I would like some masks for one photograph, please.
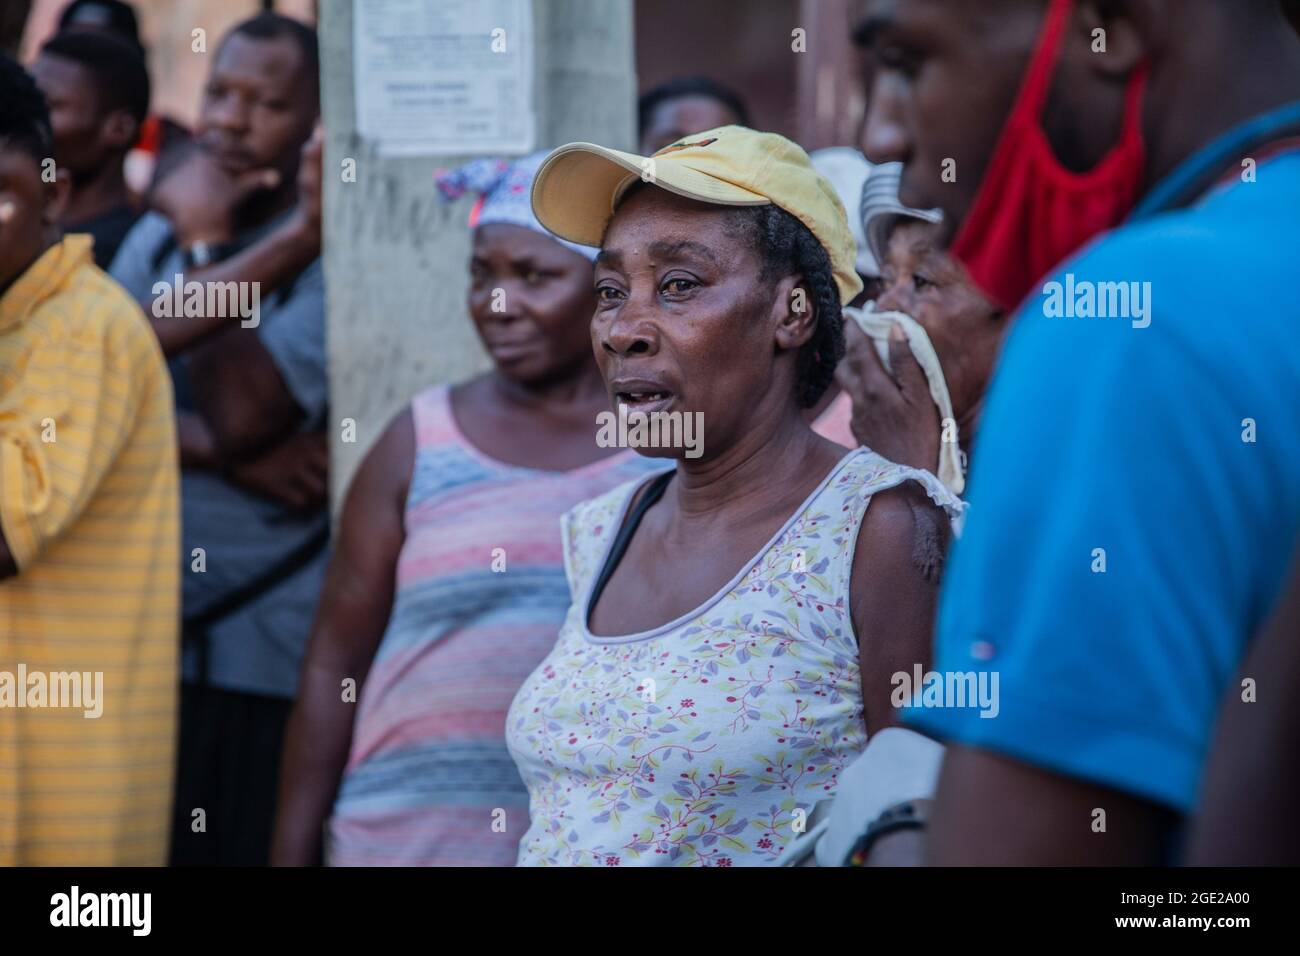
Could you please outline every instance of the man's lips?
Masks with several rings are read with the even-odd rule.
[[[243,150],[210,143],[204,143],[203,148],[217,164],[226,169],[234,171],[241,171],[251,168],[254,164],[252,156]]]

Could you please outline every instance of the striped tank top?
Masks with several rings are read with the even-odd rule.
[[[351,750],[327,832],[327,861],[332,865],[514,865],[519,840],[528,826],[528,795],[504,743],[505,712],[521,683],[550,650],[570,601],[561,554],[560,517],[570,508],[634,477],[665,469],[667,464],[626,451],[564,473],[512,466],[489,458],[469,444],[454,420],[447,386],[438,386],[412,399],[417,454],[405,511],[405,540],[397,565],[396,593],[390,620],[360,694]]]
[[[774,864],[818,803],[834,796],[841,771],[862,751],[866,741],[858,652],[847,596],[858,529],[873,495],[913,479],[954,518],[965,506],[931,474],[897,465],[864,448],[848,453],[758,554],[703,606],[651,631],[614,637],[596,636],[586,627],[592,591],[641,479],[575,508],[564,520],[566,570],[575,599],[553,650],[522,686],[507,716],[507,741],[531,793],[531,825],[520,846],[519,865],[672,865],[725,866]]]

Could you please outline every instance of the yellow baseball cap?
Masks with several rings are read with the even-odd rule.
[[[864,287],[854,267],[858,252],[843,205],[829,181],[815,170],[803,148],[781,135],[730,125],[691,135],[647,157],[582,142],[566,144],[552,151],[536,173],[531,195],[533,210],[541,224],[561,238],[584,245],[599,246],[618,202],[629,187],[640,180],[700,202],[732,206],[754,206],[772,203],[799,219],[818,239],[828,254],[843,305],[852,300]]]

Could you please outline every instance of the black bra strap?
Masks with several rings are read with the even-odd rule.
[[[606,561],[595,583],[586,611],[588,620],[602,592],[624,555],[637,528],[648,510],[661,499],[668,485],[675,473],[675,469],[667,471],[653,479],[619,531],[614,541]]]

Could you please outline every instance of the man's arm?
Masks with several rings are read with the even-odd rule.
[[[237,282],[258,290],[259,298],[265,298],[298,274],[320,255],[319,223],[314,227],[296,210],[286,221],[254,244],[229,258],[201,269],[192,269],[184,274],[184,282],[213,283]],[[160,317],[154,314],[153,299],[152,295],[142,304],[165,354],[170,357],[191,348],[221,330],[239,325],[245,318],[239,315],[207,315],[199,317]],[[172,296],[170,289],[162,295]]]
[[[182,411],[177,413],[177,427],[182,467],[222,472],[238,485],[295,510],[307,511],[322,508],[328,502],[328,440],[322,430],[293,434],[252,458],[238,461],[223,460],[219,455],[212,431],[200,414]]]
[[[298,203],[284,222],[250,247],[222,261],[186,272],[183,280],[205,284],[237,282],[258,290],[263,299],[298,275],[320,256],[322,219],[321,172],[323,136],[318,128],[303,147],[297,185]],[[171,220],[181,243],[196,239],[229,238],[234,210],[253,196],[269,171],[256,170],[235,181],[217,171],[207,157],[198,152],[158,189],[155,197],[162,212]],[[150,294],[142,304],[167,357],[183,352],[217,332],[237,325],[243,316],[157,317],[153,309],[154,296]],[[187,213],[197,206],[204,207],[195,224]]]
[[[194,412],[177,410],[176,414],[177,434],[179,449],[179,463],[182,468],[194,468],[213,470],[219,468],[220,462],[211,430],[201,416]]]
[[[1300,692],[1300,617],[1300,549],[1294,557],[1288,588],[1269,622],[1257,638],[1225,696],[1202,787],[1201,804],[1194,825],[1187,862],[1191,865],[1295,865],[1300,862],[1300,823],[1295,812],[1300,805]],[[1242,683],[1248,678],[1255,682],[1254,693],[1247,697]]]
[[[229,461],[249,459],[290,434],[304,419],[305,411],[292,394],[279,367],[255,329],[227,329],[198,350],[186,363],[190,384],[199,413],[210,430],[217,459]]]
[[[272,865],[311,865],[320,859],[323,827],[331,809],[348,756],[357,704],[343,700],[342,681],[351,678],[358,689],[363,685],[390,616],[395,589],[396,564],[404,541],[403,511],[415,454],[414,423],[409,409],[393,422],[362,464],[348,494],[316,618],[303,660],[298,698],[287,726],[282,763],[278,808],[271,857]]]
[[[928,864],[946,866],[1098,865],[1159,865],[1164,862],[1165,841],[1177,818],[1171,811],[1120,791],[1055,774],[991,752],[960,746],[949,746],[940,776],[928,839]]]

